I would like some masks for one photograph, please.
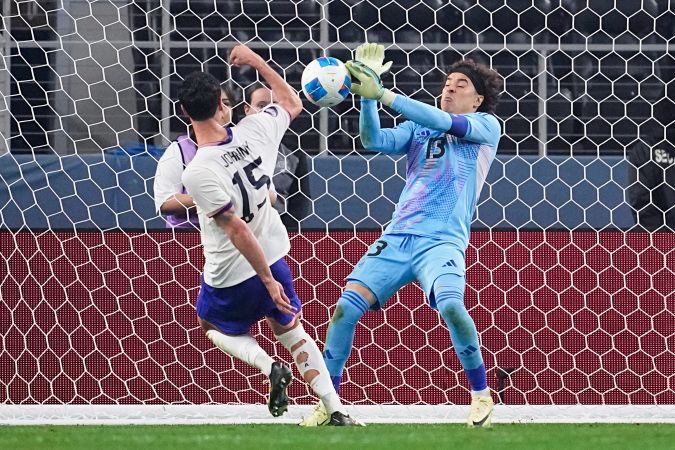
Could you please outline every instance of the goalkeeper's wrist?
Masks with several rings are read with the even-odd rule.
[[[388,89],[384,89],[382,94],[379,100],[382,104],[386,106],[391,107],[397,95]]]

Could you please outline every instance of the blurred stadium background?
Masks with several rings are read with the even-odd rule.
[[[434,105],[448,65],[467,55],[492,66],[506,79],[499,115],[505,134],[481,197],[468,256],[467,304],[481,335],[491,386],[504,407],[497,420],[529,420],[541,410],[571,420],[675,420],[675,234],[667,226],[656,231],[639,226],[626,194],[637,182],[628,155],[635,143],[673,136],[675,59],[672,50],[675,11],[669,0],[480,0],[247,1],[7,0],[2,3],[0,82],[0,417],[2,423],[171,418],[170,406],[185,406],[181,418],[266,421],[264,406],[247,410],[243,406],[265,402],[264,377],[213,348],[197,327],[193,306],[203,261],[198,233],[167,230],[152,201],[152,180],[160,153],[186,126],[175,110],[176,91],[182,77],[199,68],[231,82],[240,90],[257,80],[252,69],[227,69],[228,50],[240,41],[258,50],[298,91],[303,66],[322,54],[350,60],[351,50],[364,41],[383,43],[394,66],[384,81],[399,92]],[[404,181],[405,161],[362,151],[358,139],[358,103],[350,99],[331,110],[318,110],[308,103],[283,142],[308,163],[285,218],[292,240],[291,262],[309,333],[322,340],[344,277],[387,222]],[[367,314],[359,327],[341,395],[355,406],[392,405],[377,412],[382,420],[458,420],[464,417],[437,405],[467,405],[470,395],[444,325],[424,303],[421,290],[414,284],[403,289],[383,312]],[[268,328],[255,329],[269,352],[288,361],[290,355],[272,342]],[[306,406],[314,401],[301,381],[290,388],[293,401]],[[383,124],[391,126],[401,119],[382,109]],[[235,417],[205,406],[234,405]]]

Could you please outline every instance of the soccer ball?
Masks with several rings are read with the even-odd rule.
[[[351,78],[347,69],[342,61],[332,57],[320,57],[308,64],[304,70],[301,79],[302,88],[305,95],[309,101],[321,107],[331,107],[336,105],[343,101],[348,94],[351,84]]]

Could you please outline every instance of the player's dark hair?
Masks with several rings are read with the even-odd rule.
[[[245,102],[250,106],[253,93],[257,90],[262,88],[266,89],[271,90],[271,88],[265,84],[260,82],[256,82],[246,88],[245,93]]]
[[[178,99],[180,103],[189,117],[194,120],[199,121],[207,120],[214,116],[219,105],[221,94],[221,88],[220,84],[216,78],[210,74],[203,72],[193,72],[184,79],[178,92]]]
[[[224,82],[220,85],[222,90],[229,100],[230,104],[231,118],[231,122],[234,123],[238,122],[240,116],[238,111],[240,106],[238,96],[238,90],[235,90],[229,82]]]
[[[232,108],[234,108],[237,103],[237,100],[236,95],[233,88],[232,88],[228,82],[223,82],[220,86],[221,90],[225,93],[227,97],[230,102]]]
[[[474,85],[478,94],[484,97],[483,101],[476,111],[494,114],[497,106],[502,89],[503,83],[501,76],[494,70],[471,59],[467,58],[456,62],[449,68],[448,75],[455,72],[459,72],[467,75]]]

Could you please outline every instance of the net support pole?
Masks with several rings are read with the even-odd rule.
[[[538,143],[538,153],[539,157],[545,157],[547,153],[547,127],[546,104],[548,95],[547,92],[547,78],[546,65],[547,51],[543,48],[538,54],[538,65],[537,86],[538,108],[537,129]]]
[[[72,104],[66,93],[70,91],[71,77],[61,78],[62,89],[56,89],[54,93],[53,104],[59,116],[51,120],[59,122],[51,128],[59,131],[53,135],[51,144],[57,154],[68,154],[72,151],[77,153],[77,149],[67,137],[71,135],[69,130],[64,119],[73,113],[71,106]],[[56,51],[54,64],[56,72],[59,77],[64,77],[74,72],[74,66],[69,55],[73,54],[72,49],[75,44],[71,42],[61,41],[60,51]],[[57,11],[56,23],[58,36],[67,36],[72,35],[75,31],[74,26],[74,22],[66,11],[72,11],[71,6],[71,0],[62,0],[63,7]]]
[[[319,3],[322,10],[322,18],[320,22],[320,46],[321,50],[326,51],[329,44],[329,31],[328,27],[329,23],[329,13],[327,4],[325,0],[321,0]],[[328,128],[328,108],[321,108],[319,112],[319,129],[320,133],[319,142],[319,153],[324,154],[328,148],[327,144]],[[325,56],[329,56],[327,53]]]
[[[3,3],[2,13],[3,31],[0,35],[0,48],[2,51],[0,61],[0,155],[9,152],[10,124],[10,69],[11,65],[10,50],[10,32],[11,20],[9,19],[11,2],[7,1]]]
[[[160,34],[161,66],[160,94],[161,102],[160,135],[161,142],[155,143],[163,146],[168,144],[170,140],[171,105],[170,84],[171,63],[170,56],[170,32],[171,18],[169,9],[169,1],[161,0],[161,30]]]

